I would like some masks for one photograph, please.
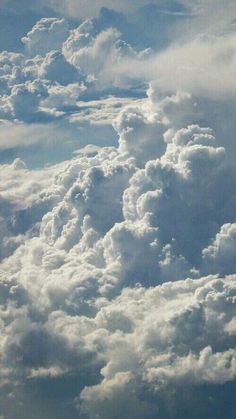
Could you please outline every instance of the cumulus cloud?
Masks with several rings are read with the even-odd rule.
[[[225,381],[234,379],[235,370],[235,351],[222,344],[223,335],[213,332],[213,322],[222,330],[221,322],[215,296],[220,295],[230,289],[232,282],[230,278],[225,281],[209,277],[198,281],[181,281],[175,284],[171,283],[147,291],[143,289],[125,290],[119,298],[98,313],[96,318],[98,323],[110,331],[110,335],[106,335],[107,343],[107,362],[102,371],[103,378],[100,384],[90,387],[86,387],[81,394],[82,410],[86,412],[89,418],[102,417],[110,418],[116,402],[115,397],[119,400],[115,413],[117,418],[123,418],[123,411],[128,411],[132,418],[140,417],[144,414],[153,419],[159,411],[160,417],[181,417],[176,413],[171,412],[173,405],[168,403],[168,391],[179,386],[189,386],[191,394],[196,386],[213,383],[223,385]],[[228,305],[227,318],[231,318],[233,306]],[[173,401],[177,408],[178,402],[178,389]],[[161,310],[157,318],[157,308],[161,306]],[[175,301],[175,309],[170,303]],[[115,323],[116,331],[111,329]],[[211,348],[214,340],[214,350]],[[129,326],[129,331],[124,329]],[[221,348],[220,354],[217,348]]]
[[[176,119],[182,102],[184,107],[186,98],[170,97],[155,103],[153,92],[148,103],[125,108],[116,122],[120,137],[120,146],[94,149],[91,153],[78,154],[73,160],[40,172],[31,173],[29,186],[21,189],[13,182],[13,171],[25,176],[26,168],[23,162],[17,160],[12,167],[6,167],[13,194],[9,194],[9,185],[4,191],[4,199],[11,208],[11,224],[7,223],[1,230],[9,244],[4,249],[5,257],[1,265],[4,288],[3,301],[9,308],[10,323],[3,321],[2,367],[4,371],[3,384],[19,380],[24,389],[30,379],[37,386],[42,379],[55,380],[73,375],[79,377],[87,375],[73,405],[87,418],[111,418],[115,408],[116,418],[122,418],[125,410],[132,417],[173,417],[173,409],[179,409],[179,387],[187,388],[192,398],[196,390],[212,385],[213,410],[219,406],[214,392],[235,380],[234,319],[234,277],[201,276],[208,274],[234,274],[233,232],[236,172],[228,165],[223,147],[217,147],[211,129],[192,125],[178,129]],[[15,198],[14,187],[28,198],[28,204],[21,208],[22,197]],[[136,135],[138,148],[131,146]],[[10,245],[11,234],[16,241]],[[97,371],[95,378],[91,370]]]
[[[78,80],[78,73],[74,66],[70,65],[65,59],[63,55],[58,51],[50,51],[46,56],[44,60],[41,65],[39,72],[41,78],[49,80],[56,81],[61,84],[67,84]]]
[[[55,200],[57,193],[49,192],[52,181],[50,177],[52,172],[50,169],[37,172],[30,172],[22,159],[16,158],[11,165],[1,165],[2,178],[0,183],[1,199],[0,223],[1,227],[1,247],[0,258],[2,259],[8,256],[21,244],[29,237],[38,231],[37,222],[41,220],[43,214],[48,211],[49,207],[55,204]]]
[[[42,108],[46,107],[49,109],[66,110],[67,108],[77,110],[77,102],[81,94],[86,89],[83,84],[79,85],[78,83],[71,83],[66,86],[61,85],[57,84],[48,88],[48,96],[41,104]]]
[[[127,77],[117,78],[112,71],[109,81],[103,75],[105,68],[110,68],[130,58],[135,58],[142,61],[148,55],[149,51],[136,52],[131,46],[122,40],[121,35],[115,28],[107,28],[103,30],[94,19],[85,21],[75,29],[69,31],[68,24],[64,19],[54,18],[44,18],[37,22],[30,32],[22,39],[25,44],[24,54],[3,52],[0,57],[2,65],[0,75],[0,118],[30,122],[48,122],[53,119],[63,117],[73,109],[69,105],[66,109],[63,103],[55,105],[55,91],[62,92],[64,98],[62,102],[71,104],[75,112],[77,107],[76,101],[83,92],[84,99],[97,99],[98,92],[103,90],[107,93],[114,94],[120,89],[127,88],[133,84],[132,78]],[[78,92],[77,97],[70,93],[73,85],[74,92]]]
[[[45,95],[44,85],[41,91],[41,85],[34,83],[28,83],[24,84],[15,85],[12,89],[11,94],[9,98],[10,105],[13,111],[13,117],[16,117],[17,119],[30,121],[38,111],[39,106],[41,97]]]
[[[143,110],[139,106],[135,107],[128,107],[123,110],[118,117],[115,125],[119,135],[119,148],[121,152],[136,158],[138,164],[142,164],[154,157],[160,157],[163,153],[165,149],[165,144],[163,136],[166,126],[162,121],[159,115],[149,110]]]
[[[231,224],[229,223],[225,224],[221,227],[214,240],[209,246],[202,251],[203,255],[203,259],[206,266],[207,270],[212,270],[213,265],[215,272],[224,274],[233,273],[235,270],[235,240],[236,228],[235,223]]]
[[[67,37],[69,33],[67,22],[63,19],[53,18],[43,18],[38,21],[32,29],[26,36],[22,38],[22,41],[25,45],[26,53],[33,57],[38,54],[40,55],[44,55],[52,50],[58,50],[61,48],[62,44]]]
[[[109,28],[98,32],[94,20],[89,20],[82,23],[77,29],[73,30],[68,38],[63,45],[63,52],[68,61],[79,69],[83,75],[96,82],[97,85],[101,87],[108,87],[108,85],[113,84],[116,86],[123,86],[130,81],[129,77],[124,77],[120,80],[112,69],[117,67],[121,63],[129,59],[142,60],[151,53],[149,50],[145,50],[138,53],[128,44],[121,39],[121,34],[114,28]],[[111,70],[109,80],[109,69]]]
[[[157,56],[149,50],[137,51],[122,39],[121,34],[114,28],[98,28],[95,20],[88,20],[70,31],[62,18],[41,19],[24,39],[25,54],[1,53],[1,117],[6,120],[1,122],[1,150],[12,155],[30,143],[36,155],[41,143],[50,140],[55,162],[61,145],[63,162],[35,169],[18,157],[10,164],[1,164],[0,204],[0,325],[2,338],[0,344],[0,415],[40,419],[44,417],[100,419],[146,418],[181,419],[192,415],[201,418],[222,413],[222,418],[233,419],[235,412],[231,405],[236,386],[235,315],[235,237],[236,169],[232,163],[233,137],[226,139],[224,127],[213,130],[207,122],[216,120],[213,110],[205,114],[219,77],[224,74],[227,61],[229,73],[234,69],[233,35],[194,41],[172,47]],[[218,63],[219,73],[210,85],[195,66],[197,59],[200,67],[208,63],[208,75],[214,79],[213,63]],[[66,143],[75,141],[82,148],[66,161]],[[102,127],[113,124],[117,141],[104,139]],[[191,76],[186,79],[184,68],[180,84],[175,73],[180,71],[188,56]],[[221,86],[225,101],[233,84],[223,80]],[[195,2],[195,13],[206,13],[203,2]],[[85,125],[90,123],[94,139],[90,146]],[[145,96],[143,92],[145,82],[154,79]],[[93,2],[92,14],[96,13],[101,4]],[[122,10],[125,3],[121,2],[113,7]],[[82,15],[92,3],[83,4]],[[206,50],[210,45],[211,53],[206,58]],[[226,43],[231,48],[223,53]]]

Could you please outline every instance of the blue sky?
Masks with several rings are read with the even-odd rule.
[[[236,273],[236,169],[235,165],[236,99],[236,8],[234,0],[178,0],[129,1],[103,0],[47,0],[31,1],[1,0],[0,5],[0,252],[0,419],[127,419],[182,419],[235,419],[236,351],[235,285]]]

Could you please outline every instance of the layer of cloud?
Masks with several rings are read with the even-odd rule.
[[[20,152],[27,145],[39,151],[40,143],[49,142],[56,162],[60,149],[63,162],[39,169],[31,168],[19,157],[10,164],[1,164],[0,204],[0,325],[1,331],[0,354],[0,414],[8,419],[23,418],[94,419],[153,418],[178,419],[195,416],[201,418],[211,416],[233,419],[235,414],[232,402],[236,387],[235,316],[236,171],[232,156],[235,149],[233,131],[234,117],[225,116],[227,109],[234,109],[233,79],[234,59],[234,34],[226,34],[208,37],[177,44],[158,55],[149,50],[138,51],[122,39],[120,32],[92,18],[71,31],[62,18],[41,19],[24,38],[25,50],[23,54],[1,53],[1,152]],[[183,2],[197,16],[208,13],[204,3]],[[79,11],[80,15],[97,13],[101,2],[87,2]],[[128,11],[147,2],[141,1],[130,5],[109,1],[115,9]],[[81,3],[66,2],[64,12],[73,14]],[[63,148],[72,150],[81,147],[68,161]],[[108,134],[112,124],[118,143]],[[51,2],[51,6],[61,11],[62,3]],[[146,96],[143,86],[152,80]],[[213,102],[220,95],[223,102]]]
[[[105,68],[114,66],[128,58],[134,58],[141,61],[145,59],[149,51],[138,52],[121,39],[121,34],[114,28],[103,29],[99,28],[98,21],[92,20],[85,21],[75,29],[69,31],[67,23],[64,19],[52,18],[43,18],[35,24],[31,31],[23,39],[25,47],[24,53],[1,52],[0,57],[1,64],[0,81],[0,117],[7,120],[30,123],[48,123],[53,120],[66,118],[73,112],[79,114],[81,109],[81,104],[76,103],[80,100],[85,101],[96,99],[103,93],[107,95],[121,94],[127,96],[128,89],[133,85],[134,89],[137,81],[129,77],[120,79],[113,76],[108,82],[106,77],[103,81],[103,73]],[[36,142],[32,139],[29,143]],[[76,117],[72,121],[76,123]],[[89,107],[85,102],[84,106]]]
[[[179,128],[191,118],[194,106],[190,95],[184,94],[157,99],[154,91],[150,91],[148,102],[127,106],[118,117],[116,125],[119,135],[119,146],[95,148],[82,151],[71,161],[40,171],[29,171],[19,159],[11,166],[4,166],[5,176],[10,180],[1,186],[5,212],[1,229],[3,235],[2,288],[2,380],[3,414],[7,406],[7,392],[15,395],[15,406],[22,397],[12,383],[17,382],[24,394],[29,383],[39,389],[43,380],[67,380],[67,392],[62,401],[86,418],[111,418],[114,414],[121,419],[127,411],[131,418],[144,417],[178,417],[181,406],[179,399],[179,388],[188,389],[190,400],[194,399],[195,390],[203,391],[208,386],[214,412],[220,407],[216,393],[235,380],[236,371],[235,360],[234,276],[222,277],[235,272],[234,253],[235,194],[236,172],[227,162],[225,148],[216,146],[212,129],[191,125]],[[199,396],[199,412],[206,412],[206,400]],[[76,379],[83,383],[74,395],[72,382]],[[22,177],[27,175],[30,180],[21,187]],[[193,406],[190,401],[187,409],[191,410]],[[49,409],[44,416],[50,417]]]

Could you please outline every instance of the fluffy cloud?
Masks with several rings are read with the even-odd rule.
[[[178,109],[180,102],[172,97],[156,104],[148,120],[147,113],[155,105],[153,96],[149,104],[125,108],[118,121],[121,138],[119,148],[100,148],[87,155],[82,153],[69,162],[40,173],[31,173],[31,179],[42,176],[43,181],[33,195],[25,185],[22,192],[29,200],[23,211],[19,208],[22,198],[9,194],[9,185],[4,192],[5,202],[12,202],[11,217],[15,243],[5,248],[5,258],[2,263],[3,304],[7,304],[10,320],[3,320],[2,368],[4,372],[3,383],[11,386],[12,381],[19,380],[24,389],[30,379],[37,387],[42,379],[58,380],[62,377],[87,376],[74,404],[86,418],[110,418],[115,408],[117,418],[122,418],[125,410],[132,417],[155,417],[159,411],[162,417],[173,417],[173,409],[179,409],[179,387],[187,387],[192,399],[196,390],[212,385],[213,410],[219,407],[215,392],[235,379],[234,322],[234,277],[222,278],[211,276],[200,278],[205,273],[233,273],[233,249],[232,258],[226,248],[233,238],[234,219],[235,175],[226,161],[224,149],[214,146],[215,139],[210,129],[192,125],[182,129],[174,128]],[[12,185],[12,169],[25,176],[26,167],[19,160],[6,169]],[[129,131],[140,136],[139,151],[130,145]],[[163,132],[155,138],[153,124],[161,124]],[[7,230],[10,224],[3,226],[2,231],[8,241],[12,233]],[[147,147],[154,147],[152,154],[140,159]],[[232,268],[223,271],[220,266],[229,266],[230,259]],[[98,371],[95,378],[91,370]],[[157,152],[154,145],[156,139]]]
[[[168,144],[166,153],[158,161],[149,161],[145,168],[135,173],[130,182],[130,187],[124,192],[124,206],[123,210],[126,218],[134,221],[143,218],[147,213],[153,226],[159,229],[159,234],[164,244],[169,243],[173,240],[179,252],[193,263],[197,263],[201,249],[217,231],[223,220],[234,220],[234,195],[235,173],[225,166],[224,148],[215,148],[210,145],[204,145],[212,142],[213,138],[210,131],[196,126],[191,126],[176,132],[171,143]],[[228,176],[233,177],[232,188],[228,189]],[[188,242],[186,237],[194,237],[194,242]],[[222,191],[220,196],[216,192],[220,187]],[[223,194],[227,189],[227,199]]]
[[[132,417],[176,417],[172,409],[181,409],[179,398],[180,387],[188,388],[190,400],[207,385],[216,411],[219,406],[215,393],[235,380],[234,276],[224,278],[223,274],[234,274],[235,170],[229,165],[224,147],[217,147],[212,129],[187,124],[192,119],[196,106],[190,95],[183,94],[161,97],[151,88],[147,100],[124,108],[115,124],[119,137],[118,147],[103,147],[81,152],[71,161],[39,171],[29,171],[21,160],[16,160],[12,166],[3,166],[8,183],[2,185],[4,210],[1,216],[3,305],[8,315],[2,314],[2,350],[3,389],[8,388],[18,398],[12,382],[17,381],[25,392],[29,382],[37,388],[42,380],[78,379],[83,382],[76,395],[69,392],[71,406],[87,418],[111,418],[115,409],[117,418],[122,418],[125,410]],[[72,100],[78,93],[76,84],[56,85],[48,87],[45,103],[64,94]],[[206,412],[204,397],[201,395],[202,409]],[[202,276],[221,273],[222,279],[212,276]],[[29,89],[35,88],[35,82],[30,82]],[[27,175],[28,183],[21,180]]]
[[[235,251],[236,227],[235,223],[231,224],[229,223],[223,225],[220,230],[217,234],[213,242],[207,248],[202,251],[203,255],[203,259],[207,270],[212,270],[212,265],[215,272],[223,274],[227,274],[235,272]]]
[[[44,60],[41,65],[39,72],[41,78],[49,80],[56,81],[61,84],[67,84],[74,81],[78,81],[78,73],[74,66],[70,65],[65,59],[63,55],[58,51],[50,51],[46,56]]]
[[[45,92],[44,85],[41,91],[41,85],[34,83],[23,84],[15,85],[12,89],[10,97],[10,104],[13,110],[13,116],[21,120],[31,120],[38,111],[39,106],[41,97],[48,93]]]
[[[97,309],[95,317],[70,315],[60,310],[50,313],[48,319],[43,325],[36,324],[23,308],[11,309],[10,315],[12,320],[9,326],[2,329],[4,340],[2,346],[2,366],[11,364],[11,369],[5,370],[5,376],[20,377],[26,381],[30,380],[32,387],[45,376],[50,380],[56,380],[61,376],[86,374],[85,387],[76,403],[80,413],[87,418],[110,418],[115,414],[117,418],[122,418],[125,410],[133,418],[146,416],[154,419],[158,411],[161,418],[181,417],[178,412],[181,408],[181,388],[188,388],[189,401],[185,411],[190,412],[197,391],[207,391],[207,397],[211,397],[211,407],[214,412],[223,407],[217,393],[223,394],[227,382],[233,382],[236,376],[234,343],[235,336],[231,327],[235,310],[234,303],[234,277],[223,279],[209,277],[198,280],[189,280],[170,283],[150,289],[138,288],[124,290],[119,297]],[[21,305],[26,298],[20,289],[11,284],[11,290],[8,295]],[[99,383],[94,377],[89,385],[91,369],[100,369]],[[197,411],[206,415],[206,405],[198,405]],[[17,352],[18,362],[14,363]],[[202,396],[203,403],[208,401]],[[40,346],[40,352],[36,349]]]
[[[63,45],[63,52],[68,61],[78,68],[82,73],[85,76],[92,80],[95,79],[97,85],[101,87],[108,87],[108,83],[117,86],[124,85],[129,81],[129,77],[122,76],[122,79],[116,78],[116,72],[112,70],[121,63],[131,59],[142,60],[151,53],[149,50],[145,50],[138,53],[128,44],[120,39],[121,34],[114,28],[109,28],[105,30],[98,32],[94,20],[89,20],[82,23],[77,29],[73,30],[68,38]]]
[[[26,45],[25,54],[1,53],[1,116],[12,121],[1,123],[1,148],[7,157],[21,145],[31,144],[36,154],[48,136],[56,162],[61,146],[63,163],[32,169],[19,157],[10,164],[1,164],[0,249],[0,325],[1,331],[0,354],[0,415],[11,418],[18,416],[40,419],[44,417],[100,419],[147,418],[180,419],[194,416],[204,418],[210,415],[233,419],[235,412],[231,405],[236,386],[235,317],[235,231],[236,173],[231,156],[234,147],[232,137],[224,138],[230,132],[217,122],[214,110],[206,112],[209,103],[202,98],[208,91],[205,84],[201,90],[195,80],[178,85],[177,94],[170,81],[165,84],[161,78],[163,62],[167,73],[185,58],[185,48],[199,46],[199,63],[205,63],[202,40],[174,47],[159,55],[160,65],[149,50],[138,52],[122,40],[115,28],[99,28],[96,20],[88,20],[69,32],[63,19],[53,18],[40,20],[24,39]],[[208,41],[203,47],[211,45],[212,61],[232,36],[228,35],[220,40]],[[159,68],[145,98],[143,93],[144,69],[150,63],[154,64],[147,78]],[[66,162],[66,145],[74,140],[81,148]],[[102,127],[112,123],[118,140],[104,138]],[[90,122],[93,133],[91,146],[85,127]],[[197,2],[195,11],[204,9],[202,2]],[[115,91],[126,97],[106,96]],[[215,132],[209,126],[208,119],[213,121]],[[223,82],[222,90],[227,97],[228,91]],[[97,1],[92,12],[101,5]]]
[[[163,153],[165,149],[165,144],[163,135],[167,127],[162,122],[159,115],[144,109],[144,111],[138,107],[128,107],[123,110],[118,117],[115,125],[119,135],[119,148],[120,152],[136,158],[137,163],[142,165],[149,160],[155,157],[160,157]]]
[[[37,22],[30,32],[26,36],[22,38],[22,41],[25,45],[26,53],[33,57],[38,54],[40,55],[44,55],[52,50],[59,50],[61,47],[63,42],[67,37],[69,32],[67,23],[64,19],[50,18],[43,18]]]
[[[235,379],[235,349],[229,349],[228,333],[225,329],[227,322],[233,314],[233,296],[225,305],[227,321],[222,323],[220,313],[224,305],[224,296],[231,294],[232,278],[225,281],[209,277],[198,281],[181,281],[175,284],[171,283],[147,291],[143,289],[125,290],[119,298],[99,312],[96,317],[98,324],[111,331],[106,337],[106,347],[107,361],[106,365],[102,370],[103,379],[100,384],[90,387],[86,387],[81,394],[82,412],[86,412],[89,418],[102,417],[111,418],[115,407],[116,418],[122,418],[124,411],[128,411],[132,418],[141,417],[144,413],[147,417],[154,418],[159,411],[160,417],[180,417],[178,413],[171,410],[178,407],[178,389],[170,402],[167,394],[179,386],[188,386],[190,395],[200,385],[213,383],[223,385],[226,381]],[[213,402],[212,409],[216,409],[217,401],[213,395]],[[216,302],[222,297],[222,305]]]
[[[72,109],[77,110],[77,102],[81,93],[86,89],[83,84],[79,85],[78,83],[71,83],[66,86],[64,86],[57,84],[48,88],[48,96],[41,104],[42,108],[47,107],[45,108],[61,110]]]
[[[218,35],[206,35],[198,36],[192,39],[173,44],[163,51],[151,56],[150,58],[142,62],[133,59],[119,64],[113,71],[113,77],[122,78],[127,73],[132,73],[132,77],[138,79],[154,80],[157,87],[163,92],[174,92],[177,90],[187,91],[197,96],[209,97],[217,100],[234,97],[235,85],[235,80],[234,75],[236,63],[235,62],[235,30],[229,33]]]
[[[60,195],[59,189],[50,192],[50,188],[52,181],[50,176],[52,172],[50,169],[32,173],[27,168],[24,162],[18,158],[10,165],[1,165],[2,179],[0,183],[1,197],[0,226],[1,224],[1,249],[0,256],[1,260],[9,255],[21,244],[28,238],[35,234],[38,230],[37,222],[41,221],[42,216],[50,207],[54,205],[57,200],[56,196]]]
[[[128,44],[123,41],[118,31],[114,28],[102,29],[94,19],[85,21],[75,29],[69,31],[67,23],[63,19],[53,18],[44,18],[37,22],[30,32],[23,39],[25,46],[24,54],[11,53],[5,52],[1,53],[0,60],[2,65],[0,75],[0,116],[4,119],[15,119],[28,122],[48,122],[53,119],[62,117],[72,110],[71,106],[78,111],[76,101],[82,92],[85,99],[97,98],[98,91],[102,89],[111,93],[120,89],[127,88],[133,83],[132,78],[127,77],[117,78],[112,71],[107,81],[106,70],[131,57],[141,61],[148,55],[148,51],[137,52]],[[63,99],[61,104],[55,99],[56,91],[63,93]],[[73,92],[78,91],[77,95],[70,93],[73,85]],[[67,108],[62,103],[69,104]]]

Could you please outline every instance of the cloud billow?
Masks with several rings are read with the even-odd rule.
[[[215,118],[206,109],[212,98],[204,99],[194,91],[173,91],[171,83],[165,91],[153,80],[145,96],[135,98],[114,96],[120,92],[137,93],[137,77],[119,72],[134,62],[142,66],[154,59],[151,50],[138,51],[124,41],[116,28],[97,28],[97,20],[91,19],[70,30],[64,19],[50,18],[40,20],[24,38],[25,52],[21,53],[1,53],[1,106],[2,130],[7,126],[31,130],[31,146],[42,126],[50,137],[58,135],[52,130],[57,120],[82,130],[86,116],[95,132],[104,124],[112,124],[118,140],[116,144],[96,143],[79,149],[72,158],[43,167],[29,167],[19,156],[11,163],[1,164],[0,247],[0,325],[1,329],[0,356],[0,415],[6,419],[14,419],[19,415],[26,418],[93,419],[155,419],[172,419],[217,417],[220,411],[222,419],[233,419],[232,395],[236,387],[235,246],[236,169],[230,156],[234,148],[233,139],[219,137],[220,131],[203,122]],[[22,143],[14,139],[19,148],[29,146],[25,138]]]

